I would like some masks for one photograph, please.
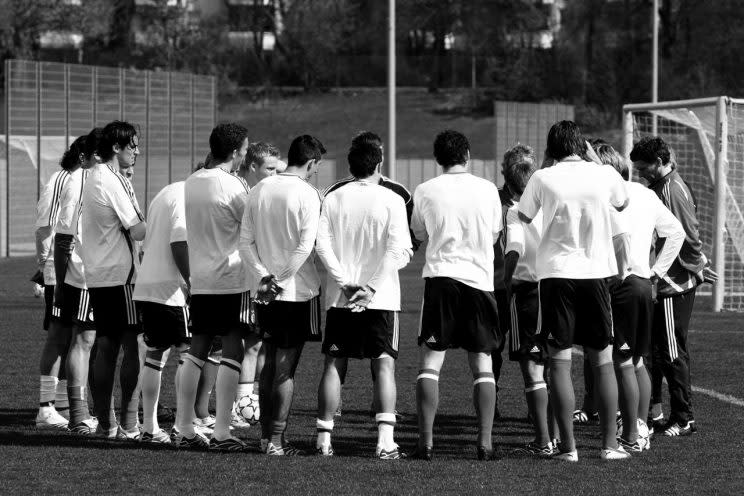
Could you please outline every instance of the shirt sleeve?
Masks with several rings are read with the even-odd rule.
[[[428,235],[422,210],[421,190],[420,187],[415,190],[413,204],[414,202],[411,218],[410,227],[415,239],[419,240],[421,242],[427,239]]]
[[[707,259],[702,251],[702,243],[699,233],[699,223],[696,215],[695,206],[687,187],[676,180],[671,180],[669,187],[669,208],[681,224],[685,232],[685,239],[679,253],[678,259],[681,265],[687,270],[695,274],[699,273],[707,264]]]
[[[231,190],[231,195],[228,201],[229,210],[232,214],[235,221],[238,222],[242,222],[248,191],[242,183],[241,184],[235,183],[236,187]],[[239,179],[237,178],[229,178],[232,179]]]
[[[507,213],[506,220],[506,246],[504,250],[504,254],[514,251],[521,257],[524,255],[526,242],[525,239],[525,226],[519,219],[517,208],[510,208]]]
[[[144,217],[141,213],[135,198],[134,192],[128,185],[126,178],[120,176],[116,173],[112,173],[117,175],[106,188],[106,192],[111,206],[125,229],[129,229],[143,221]]]
[[[339,287],[341,287],[348,283],[346,274],[333,249],[334,232],[331,218],[337,207],[334,197],[326,197],[323,203],[318,226],[316,246],[316,250],[323,263],[327,269],[329,274]]]
[[[610,196],[610,202],[613,207],[620,208],[626,206],[628,199],[627,189],[625,180],[613,169],[609,166],[607,166],[607,174],[611,177]]]
[[[655,228],[659,238],[665,238],[662,249],[656,257],[656,261],[651,269],[658,277],[663,277],[667,272],[680,252],[686,237],[684,228],[682,224],[666,206],[660,201],[656,195],[653,195],[655,210]]]
[[[255,236],[255,213],[256,203],[254,191],[247,196],[243,212],[243,216],[241,222],[241,227],[239,244],[239,248],[241,259],[245,261],[249,270],[258,281],[271,274],[262,262],[258,253]]]
[[[542,206],[541,191],[542,182],[541,177],[541,171],[536,171],[529,180],[525,189],[520,198],[518,210],[525,216],[530,219],[534,219]]]
[[[499,240],[500,235],[504,229],[503,207],[501,203],[497,188],[493,186],[493,191],[492,200],[493,204],[492,208],[493,212],[492,227],[492,234],[493,240],[492,244],[497,244]]]
[[[57,176],[55,175],[44,187],[41,192],[36,208],[36,217],[35,226],[36,228],[51,226],[52,221],[51,216],[52,198],[54,195],[54,184]]]
[[[68,180],[62,190],[59,201],[59,211],[55,228],[55,232],[63,234],[77,235],[77,217],[76,212],[79,207],[79,202],[81,195],[81,184],[73,180]]]
[[[396,271],[406,266],[410,260],[413,253],[412,249],[412,245],[408,231],[408,225],[405,207],[402,198],[396,198],[388,206],[390,218],[387,236],[386,249],[382,259],[371,278],[367,281],[367,285],[375,290]]]
[[[305,262],[312,252],[316,240],[321,208],[319,195],[315,189],[308,185],[309,189],[303,196],[302,205],[300,211],[300,234],[297,246],[291,251],[287,264],[282,271],[276,274],[277,280],[277,284],[282,288],[293,277]]]
[[[171,206],[170,227],[171,225],[170,243],[187,241],[187,232],[185,214],[185,202],[183,198],[174,199],[174,200]]]

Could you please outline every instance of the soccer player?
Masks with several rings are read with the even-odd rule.
[[[492,459],[493,453],[491,438],[495,405],[495,381],[492,369],[491,352],[499,347],[503,338],[500,332],[497,306],[493,293],[494,246],[503,227],[501,206],[496,185],[469,173],[470,152],[467,138],[459,132],[448,130],[440,133],[434,141],[434,155],[443,172],[440,176],[420,184],[415,191],[411,227],[417,239],[428,239],[423,276],[426,280],[418,340],[420,350],[416,394],[419,436],[416,457],[431,460],[433,453],[433,426],[439,399],[439,374],[448,348],[464,348],[468,353],[468,360],[473,375],[474,399],[478,421],[477,454],[480,460]]]
[[[408,223],[410,227],[411,216],[413,211],[413,197],[404,185],[390,179],[382,174],[382,160],[373,174],[368,178],[370,182],[374,183],[391,190],[402,198],[405,203]],[[384,160],[384,149],[382,140],[376,133],[369,131],[364,131],[357,134],[352,140],[351,147],[371,145],[376,146],[380,149]],[[348,184],[354,183],[357,180],[352,174],[327,188],[323,193],[323,197],[340,188]],[[345,381],[347,371],[346,368],[347,362],[342,362],[337,364],[342,387]],[[416,252],[421,243],[415,237],[409,228],[413,251]],[[374,366],[374,362],[370,362],[370,370],[373,382],[375,379]],[[379,407],[373,398],[372,411],[376,412]],[[335,416],[341,416],[341,399]]]
[[[229,172],[242,164],[248,145],[247,130],[241,125],[230,123],[217,125],[212,131],[209,140],[212,159],[205,167],[194,172],[185,182],[185,202],[186,230],[190,268],[192,341],[189,351],[182,355],[184,362],[180,368],[178,380],[176,426],[179,433],[175,440],[179,448],[204,449],[204,440],[194,432],[194,406],[200,375],[215,337],[220,336],[222,347],[222,357],[216,379],[216,415],[214,429],[208,446],[211,451],[238,452],[245,450],[245,444],[229,434],[234,401],[244,353],[243,341],[249,310],[249,298],[245,267],[238,250],[240,230],[247,192],[243,182]]]
[[[331,435],[341,387],[338,364],[345,370],[349,358],[372,360],[375,404],[380,406],[375,417],[379,430],[375,457],[382,459],[398,459],[402,457],[394,438],[396,388],[394,372],[398,349],[398,313],[400,309],[400,286],[397,271],[406,265],[412,255],[412,251],[404,200],[390,189],[379,186],[375,176],[382,161],[382,149],[374,144],[361,144],[351,147],[348,156],[350,172],[358,180],[325,196],[318,230],[317,251],[328,271],[326,333],[323,348],[326,359],[318,394],[317,454],[332,455]]]
[[[662,428],[666,436],[686,436],[696,431],[692,405],[690,375],[690,359],[687,336],[697,285],[717,282],[718,276],[709,266],[708,260],[702,251],[694,196],[676,169],[671,149],[665,141],[658,137],[645,137],[634,145],[630,158],[640,177],[646,181],[649,187],[680,222],[685,232],[685,239],[678,255],[665,275],[659,274],[651,278],[657,287],[657,298],[654,308],[652,366],[653,384],[649,421],[656,429]],[[669,388],[671,411],[668,423],[663,427],[663,414],[661,408],[661,395],[662,377],[666,379]],[[664,241],[660,240],[656,242],[655,251],[658,258],[664,246]]]
[[[134,242],[145,238],[146,222],[136,203],[131,185],[119,172],[120,165],[133,167],[139,152],[136,128],[128,122],[114,121],[104,127],[97,149],[97,154],[101,162],[91,166],[83,189],[80,233],[83,240],[81,254],[90,301],[94,311],[97,348],[94,371],[94,401],[99,423],[97,431],[102,437],[134,440],[140,438],[137,415],[139,399],[136,389],[140,370],[137,338],[139,331],[138,321],[132,295],[137,266]],[[118,426],[112,404],[115,374],[120,348],[124,351],[120,374],[121,396],[121,420]]]
[[[286,169],[286,164],[280,158],[280,152],[273,144],[264,142],[256,142],[249,145],[244,162],[241,165],[237,173],[246,183],[249,189],[254,187],[262,180],[266,178],[282,172]]]
[[[542,236],[542,220],[539,213],[530,225],[522,223],[518,217],[519,199],[531,176],[537,168],[535,156],[531,148],[524,145],[517,145],[505,153],[503,170],[506,188],[514,195],[507,210],[506,227],[504,280],[506,291],[510,296],[508,309],[511,320],[509,331],[510,338],[509,359],[518,362],[523,376],[529,415],[535,430],[535,439],[517,451],[534,456],[551,456],[554,450],[549,430],[549,402],[547,384],[545,378],[545,367],[548,357],[547,345],[539,330],[539,292],[536,271],[537,250]]]
[[[57,389],[66,389],[65,381],[60,381],[60,376],[65,377],[64,364],[70,340],[70,328],[54,317],[59,317],[59,308],[53,304],[56,281],[54,266],[54,230],[59,212],[61,194],[72,173],[80,167],[85,138],[78,138],[64,154],[60,163],[60,170],[55,172],[42,190],[36,209],[36,247],[38,267],[43,276],[44,285],[45,309],[43,328],[48,332],[40,359],[40,386],[39,409],[35,421],[36,427],[40,429],[66,429],[69,421],[56,410],[63,407],[67,399],[66,393],[61,404],[56,404]]]
[[[555,161],[554,166],[534,172],[519,201],[519,218],[528,225],[542,209],[543,233],[538,250],[536,272],[539,283],[541,331],[546,338],[550,357],[551,387],[551,401],[562,441],[554,458],[574,462],[578,460],[573,433],[572,413],[575,399],[571,375],[572,345],[583,344],[593,364],[595,390],[599,403],[602,443],[601,458],[607,460],[622,459],[630,456],[615,440],[615,417],[617,409],[617,389],[612,358],[612,320],[609,290],[605,279],[619,274],[614,252],[610,208],[621,210],[627,206],[628,198],[623,180],[611,167],[602,167],[580,158],[586,154],[587,146],[577,125],[570,121],[562,121],[553,125],[548,133],[546,154]]]
[[[651,384],[643,359],[650,351],[651,331],[653,316],[652,278],[664,277],[677,255],[685,237],[683,227],[670,211],[665,207],[654,193],[640,183],[627,183],[628,194],[630,201],[628,208],[616,214],[629,228],[628,269],[622,281],[616,280],[610,283],[614,336],[614,360],[620,395],[620,410],[622,414],[622,432],[618,442],[629,452],[640,452],[651,447],[645,439],[639,439],[639,430],[645,430],[645,418],[650,404]],[[627,161],[608,144],[600,144],[594,147],[600,161],[615,168],[624,180],[630,179]],[[655,233],[658,238],[666,240],[653,266],[649,267],[649,251]]]
[[[84,267],[81,256],[82,240],[80,231],[81,217],[81,199],[89,169],[97,163],[96,150],[102,134],[102,128],[95,128],[85,138],[82,159],[83,166],[71,173],[69,180],[62,191],[54,245],[55,255],[55,271],[58,284],[55,293],[55,301],[59,308],[61,321],[72,328],[72,335],[66,363],[68,382],[68,394],[70,405],[70,431],[77,434],[90,435],[95,433],[98,423],[90,414],[86,393],[86,388],[89,378],[91,352],[95,342],[96,334],[89,292],[86,284]]]
[[[167,361],[172,346],[182,353],[190,342],[186,304],[188,294],[189,266],[184,200],[184,181],[169,184],[157,194],[150,205],[148,220],[150,225],[143,244],[144,255],[133,297],[141,316],[147,352],[142,377],[143,428],[140,441],[156,443],[170,443],[170,436],[158,426],[157,412],[158,398],[160,390],[162,369]]]
[[[307,181],[316,171],[326,150],[318,139],[303,134],[292,141],[287,155],[288,167],[284,172],[262,180],[249,194],[242,223],[241,242],[241,254],[246,258],[253,280],[258,282],[257,303],[256,316],[267,350],[266,361],[260,380],[260,402],[262,433],[261,443],[268,455],[294,455],[300,453],[286,442],[285,433],[294,390],[294,376],[305,341],[320,340],[320,281],[312,255],[320,214],[320,194]]]

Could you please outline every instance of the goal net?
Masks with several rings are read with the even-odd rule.
[[[744,100],[721,97],[706,99],[648,104],[633,104],[624,106],[625,152],[629,154],[632,144],[644,136],[655,134],[663,138],[673,150],[679,173],[688,184],[696,200],[697,214],[704,252],[722,278],[713,289],[713,310],[744,311]],[[710,293],[710,286],[703,286],[698,293]]]

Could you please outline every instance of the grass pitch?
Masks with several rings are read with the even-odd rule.
[[[580,462],[575,464],[515,457],[509,451],[531,439],[520,375],[515,363],[505,362],[500,383],[499,406],[503,419],[495,423],[494,438],[499,460],[478,463],[475,456],[475,416],[471,398],[472,381],[463,352],[450,351],[442,373],[440,407],[435,426],[435,459],[432,463],[408,460],[383,462],[373,458],[377,432],[370,414],[371,390],[367,363],[352,361],[343,395],[343,415],[336,423],[333,441],[338,457],[271,458],[259,453],[216,455],[143,447],[138,444],[86,439],[66,434],[37,432],[33,427],[38,395],[38,360],[45,333],[41,330],[43,300],[33,298],[29,278],[34,264],[30,257],[0,261],[0,407],[0,494],[62,493],[95,494],[205,494],[244,493],[337,494],[341,493],[408,494],[456,493],[535,494],[744,494],[742,463],[744,408],[699,392],[694,395],[698,433],[683,439],[655,437],[650,451],[624,462],[602,463],[597,425],[576,428]],[[691,335],[693,386],[744,399],[744,386],[739,375],[744,354],[744,332],[741,315],[708,313],[700,309],[694,315]],[[404,416],[396,429],[397,441],[406,449],[414,446],[416,437],[415,380],[417,369],[416,332],[423,285],[420,275],[422,253],[402,274],[404,311],[401,315],[401,354],[397,363],[398,409]],[[315,437],[316,393],[322,365],[319,343],[306,346],[297,375],[296,394],[288,435],[295,445],[312,451]],[[172,380],[175,363],[173,357],[165,372],[162,403],[175,406]],[[581,398],[581,363],[577,357],[574,364],[578,402]],[[258,445],[259,429],[254,427],[247,434],[250,445]]]

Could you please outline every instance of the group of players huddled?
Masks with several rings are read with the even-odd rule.
[[[479,460],[493,459],[492,433],[502,352],[508,340],[510,360],[520,363],[535,439],[517,451],[524,455],[578,461],[572,425],[599,415],[602,459],[623,459],[649,448],[653,432],[682,437],[695,431],[692,411],[687,330],[697,285],[717,280],[701,250],[693,195],[676,170],[674,155],[662,138],[644,138],[635,145],[629,159],[647,186],[629,180],[629,162],[604,141],[587,142],[574,122],[560,121],[550,129],[542,165],[530,147],[518,144],[503,155],[504,188],[470,174],[470,143],[457,131],[440,132],[432,146],[442,174],[418,186],[413,194],[382,175],[383,143],[375,133],[362,132],[353,139],[347,156],[351,176],[320,193],[307,181],[316,173],[326,151],[319,139],[305,134],[292,141],[284,163],[274,145],[249,142],[247,129],[237,124],[219,124],[209,136],[210,155],[186,180],[167,185],[151,200],[146,221],[129,179],[139,151],[136,127],[117,120],[74,141],[43,191],[37,207],[37,252],[45,288],[47,340],[41,358],[39,428],[67,429],[76,434],[172,445],[179,448],[239,453],[248,449],[237,432],[247,426],[244,408],[260,403],[261,451],[269,455],[301,455],[285,436],[294,390],[294,378],[305,342],[321,340],[321,283],[315,261],[316,253],[326,268],[324,367],[318,391],[317,455],[333,456],[332,436],[348,359],[370,359],[378,459],[398,459],[407,456],[394,440],[401,291],[398,274],[425,241],[424,291],[418,335],[420,369],[415,383],[419,441],[409,456],[430,460],[433,455],[433,427],[439,399],[438,379],[448,348],[464,348],[473,376],[473,393],[478,426],[476,449]],[[162,372],[172,347],[181,353],[175,379],[177,403],[175,424],[169,433],[159,427],[157,414]],[[573,346],[584,346],[593,407],[575,411],[571,367]],[[115,370],[122,351],[120,415],[116,418],[113,401]],[[672,414],[665,424],[661,410],[661,378],[668,380]],[[86,389],[89,384],[96,417],[90,415]],[[213,386],[216,402],[214,416],[207,409]],[[143,422],[137,419],[141,393]],[[57,411],[69,406],[69,420]]]

